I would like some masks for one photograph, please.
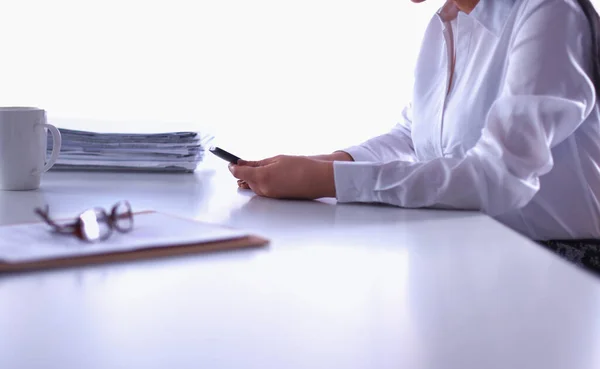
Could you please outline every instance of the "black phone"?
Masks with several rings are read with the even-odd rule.
[[[218,147],[212,147],[208,148],[210,149],[208,150],[218,157],[233,164],[237,164],[238,160],[240,160],[240,158]]]

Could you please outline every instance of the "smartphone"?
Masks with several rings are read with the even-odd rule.
[[[210,149],[208,150],[218,157],[233,164],[237,164],[238,160],[240,160],[240,158],[218,147],[212,147],[208,148]]]

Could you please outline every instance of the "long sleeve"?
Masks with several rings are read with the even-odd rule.
[[[411,113],[411,104],[409,103],[404,108],[402,112],[402,120],[395,125],[390,131],[382,135],[373,138],[360,144],[343,150],[352,156],[355,162],[378,162],[382,163],[394,160],[400,160],[410,162],[416,161],[415,154],[411,137],[411,126],[412,122]]]
[[[502,90],[489,111],[480,139],[462,158],[440,158],[424,162],[409,162],[398,160],[382,163],[364,162],[354,163],[337,162],[333,165],[338,202],[381,202],[404,207],[434,207],[482,210],[491,215],[496,215],[525,206],[539,190],[541,177],[553,168],[552,148],[560,143],[573,133],[589,115],[596,103],[595,91],[587,71],[591,70],[590,36],[585,16],[576,6],[566,1],[529,1],[512,30],[514,39],[507,49],[507,67]],[[369,148],[373,152],[389,149]]]

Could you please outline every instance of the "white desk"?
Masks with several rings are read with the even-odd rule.
[[[129,199],[136,210],[151,208],[248,229],[273,240],[267,249],[118,264],[0,277],[0,369],[193,368],[296,368],[523,369],[600,369],[600,280],[580,271],[485,216],[466,212],[407,210],[383,206],[335,205],[333,201],[293,202],[251,197],[251,193],[237,191],[222,162],[219,171],[201,171],[194,175],[48,173],[40,190],[35,192],[0,192],[0,224],[34,220],[33,207],[47,203],[55,216],[72,215],[90,206],[108,206],[120,199]]]

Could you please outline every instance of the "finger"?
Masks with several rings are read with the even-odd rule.
[[[228,167],[233,176],[238,179],[241,180],[247,181],[252,180],[256,177],[256,170],[260,168],[258,168],[253,167],[249,166],[243,166],[231,164]]]
[[[247,189],[252,191],[257,195],[262,196],[263,194],[261,190],[259,185],[256,183],[251,182],[245,184],[245,188],[244,186],[243,189]]]

